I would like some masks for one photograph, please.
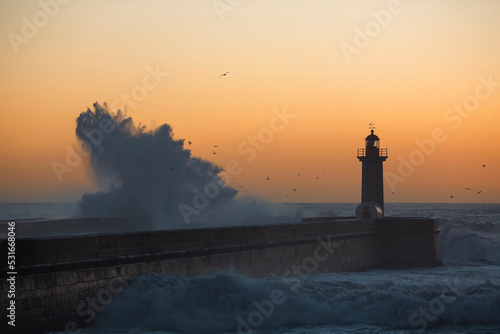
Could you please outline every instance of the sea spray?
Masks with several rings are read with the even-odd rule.
[[[440,226],[441,230],[440,237],[440,242],[444,264],[455,264],[459,263],[466,264],[500,264],[500,226],[489,221],[474,222],[470,220],[456,219],[440,219]]]
[[[147,130],[145,126],[135,125],[131,117],[126,117],[119,111],[113,115],[106,106],[95,103],[92,108],[81,113],[77,119],[76,134],[81,143],[85,145],[90,155],[92,169],[102,189],[96,193],[83,195],[79,203],[83,216],[109,216],[146,217],[151,224],[148,228],[187,228],[190,222],[197,226],[254,224],[290,220],[290,217],[277,217],[274,209],[266,203],[254,199],[244,202],[234,200],[237,191],[224,182],[218,175],[223,170],[209,161],[194,157],[189,149],[184,148],[184,139],[174,139],[172,128],[168,123],[152,130]],[[100,127],[105,122],[107,132],[99,131]],[[186,219],[186,207],[196,211],[187,212],[190,219]]]

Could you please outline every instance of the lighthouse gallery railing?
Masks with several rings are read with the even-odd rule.
[[[360,157],[365,157],[366,155],[366,149],[364,148],[359,148],[361,149],[357,149],[357,156]],[[380,148],[379,151],[379,156],[383,157],[387,157],[387,148]]]

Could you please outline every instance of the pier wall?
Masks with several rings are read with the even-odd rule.
[[[81,236],[17,239],[16,244],[16,331],[38,333],[54,331],[78,332],[81,328],[91,325],[97,313],[104,307],[138,275],[159,272],[165,272],[175,275],[198,276],[229,269],[251,277],[265,277],[272,274],[287,277],[298,271],[304,273],[359,271],[380,267],[441,266],[441,258],[437,236],[438,232],[438,221],[433,219],[409,219],[343,220],[323,218],[306,220],[299,224],[292,224],[144,232]],[[7,305],[7,279],[2,278],[0,299],[2,305]],[[6,309],[2,308],[0,315],[4,320],[7,316]],[[1,267],[2,277],[6,276],[7,268]],[[6,243],[3,239],[0,246],[2,250],[6,249]]]

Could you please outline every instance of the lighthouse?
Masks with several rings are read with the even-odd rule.
[[[387,158],[387,148],[380,148],[380,140],[378,136],[374,134],[374,123],[370,124],[371,134],[366,137],[365,142],[365,147],[357,150],[357,157],[362,163],[362,188],[361,205],[358,207],[362,218],[374,218],[381,215],[383,216],[384,210],[383,172],[383,163]]]

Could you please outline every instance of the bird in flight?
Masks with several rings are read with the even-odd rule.
[[[298,175],[299,176],[301,176],[300,172]]]
[[[293,189],[294,193],[296,190],[294,187]]]
[[[452,200],[454,196],[452,195],[450,195],[450,197]]]
[[[463,189],[469,190],[473,190],[471,188],[466,187]]]
[[[226,72],[220,75],[219,78],[223,76],[226,76],[229,72],[230,74],[229,70],[228,72]]]
[[[212,151],[212,152],[214,155],[217,154],[216,152]]]
[[[193,143],[190,141],[188,141],[188,144],[191,145]]]
[[[270,178],[268,177],[265,179],[270,180]]]
[[[478,191],[477,194],[481,194],[482,192],[483,191]]]
[[[319,179],[319,177],[316,177],[316,179]]]
[[[215,145],[212,147],[216,148],[219,146]]]
[[[483,164],[483,168],[487,165]]]
[[[170,167],[170,170],[175,170],[175,168],[174,167]]]

